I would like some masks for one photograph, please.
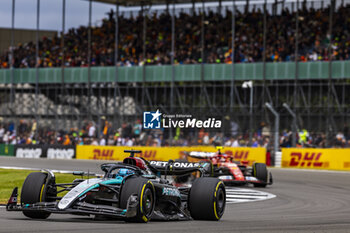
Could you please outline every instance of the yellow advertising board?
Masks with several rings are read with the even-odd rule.
[[[295,168],[323,169],[330,170],[350,170],[350,149],[312,149],[290,148],[282,148],[282,167]]]
[[[215,147],[204,146],[188,147],[148,147],[136,146],[131,148],[124,146],[103,146],[81,145],[77,146],[76,158],[79,159],[102,160],[115,160],[120,161],[129,155],[123,151],[132,149],[137,150],[141,150],[142,152],[140,156],[148,160],[154,160],[167,161],[170,159],[185,159],[185,152],[196,151],[213,152],[217,151]],[[266,163],[266,148],[245,148],[247,147],[240,148],[226,147],[221,151],[232,156],[237,160],[242,160],[246,161],[250,164],[257,162]]]

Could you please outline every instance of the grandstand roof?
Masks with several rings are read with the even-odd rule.
[[[112,4],[116,4],[116,1],[120,4],[118,5],[128,6],[132,6],[151,5],[157,5],[171,3],[173,2],[173,0],[92,0],[95,2],[105,3]],[[179,4],[180,3],[187,3],[198,2],[202,2],[202,0],[179,0],[175,0],[175,3]],[[203,0],[205,2],[214,2],[219,0]],[[224,1],[226,0],[221,0]]]

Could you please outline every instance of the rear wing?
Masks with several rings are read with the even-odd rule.
[[[156,161],[152,160],[154,161],[148,161],[150,166],[162,175],[183,175],[198,171],[202,173],[202,174],[206,173],[207,168],[211,166],[211,164],[206,162],[197,162],[191,163],[193,162],[179,161],[171,161],[173,160],[165,161]]]
[[[217,154],[217,152],[204,152],[196,151],[192,151],[190,152],[186,152],[187,156],[194,158],[201,159],[207,159],[215,157]]]

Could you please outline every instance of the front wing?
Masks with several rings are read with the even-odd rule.
[[[97,215],[116,218],[132,217],[136,216],[138,203],[137,204],[136,198],[130,198],[126,209],[122,209],[107,205],[100,205],[90,204],[85,202],[81,202],[77,201],[71,207],[64,209],[60,209],[56,206],[58,206],[58,202],[40,202],[32,204],[27,204],[21,205],[17,204],[17,188],[15,188],[10,198],[6,207],[6,211],[41,211],[50,213],[63,214],[89,215]]]
[[[236,179],[232,176],[234,175],[222,175],[217,177],[227,185],[237,185],[254,184],[265,184],[270,185],[273,183],[271,182],[266,183],[260,180],[259,180],[252,176],[247,176],[243,177],[246,179],[242,180],[234,180]]]
[[[93,215],[102,216],[110,218],[116,218],[120,219],[125,218],[131,218],[136,216],[137,212],[138,205],[137,198],[130,198],[127,205],[127,209],[123,209],[107,205],[97,205],[78,201],[74,203],[71,207],[64,209],[58,209],[58,202],[42,202],[31,204],[27,204],[21,205],[17,204],[17,188],[15,188],[10,198],[6,207],[6,211],[41,211],[49,213],[62,214],[84,215],[86,216]],[[151,219],[156,220],[163,220],[167,221],[172,220],[191,220],[191,217],[180,208],[182,207],[178,207],[179,211],[175,214],[166,214],[159,210],[155,210],[152,215]]]

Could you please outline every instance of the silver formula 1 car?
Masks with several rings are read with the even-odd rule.
[[[101,217],[121,219],[134,222],[147,222],[152,219],[161,220],[219,220],[225,211],[226,196],[224,183],[217,178],[206,177],[207,173],[205,164],[171,161],[166,162],[154,161],[149,162],[141,158],[135,157],[134,154],[142,151],[124,151],[131,154],[123,162],[102,164],[101,168],[104,173],[103,178],[76,179],[71,183],[56,183],[54,174],[49,171],[32,173],[27,176],[22,187],[20,204],[17,204],[17,186],[13,191],[7,205],[7,211],[21,211],[25,216],[35,219],[46,219],[53,213],[61,214],[90,215]],[[190,174],[198,171],[202,176],[196,179],[190,187],[177,187],[167,178]],[[59,197],[58,193],[68,191],[63,197]],[[83,175],[83,172],[75,172],[76,175]]]

